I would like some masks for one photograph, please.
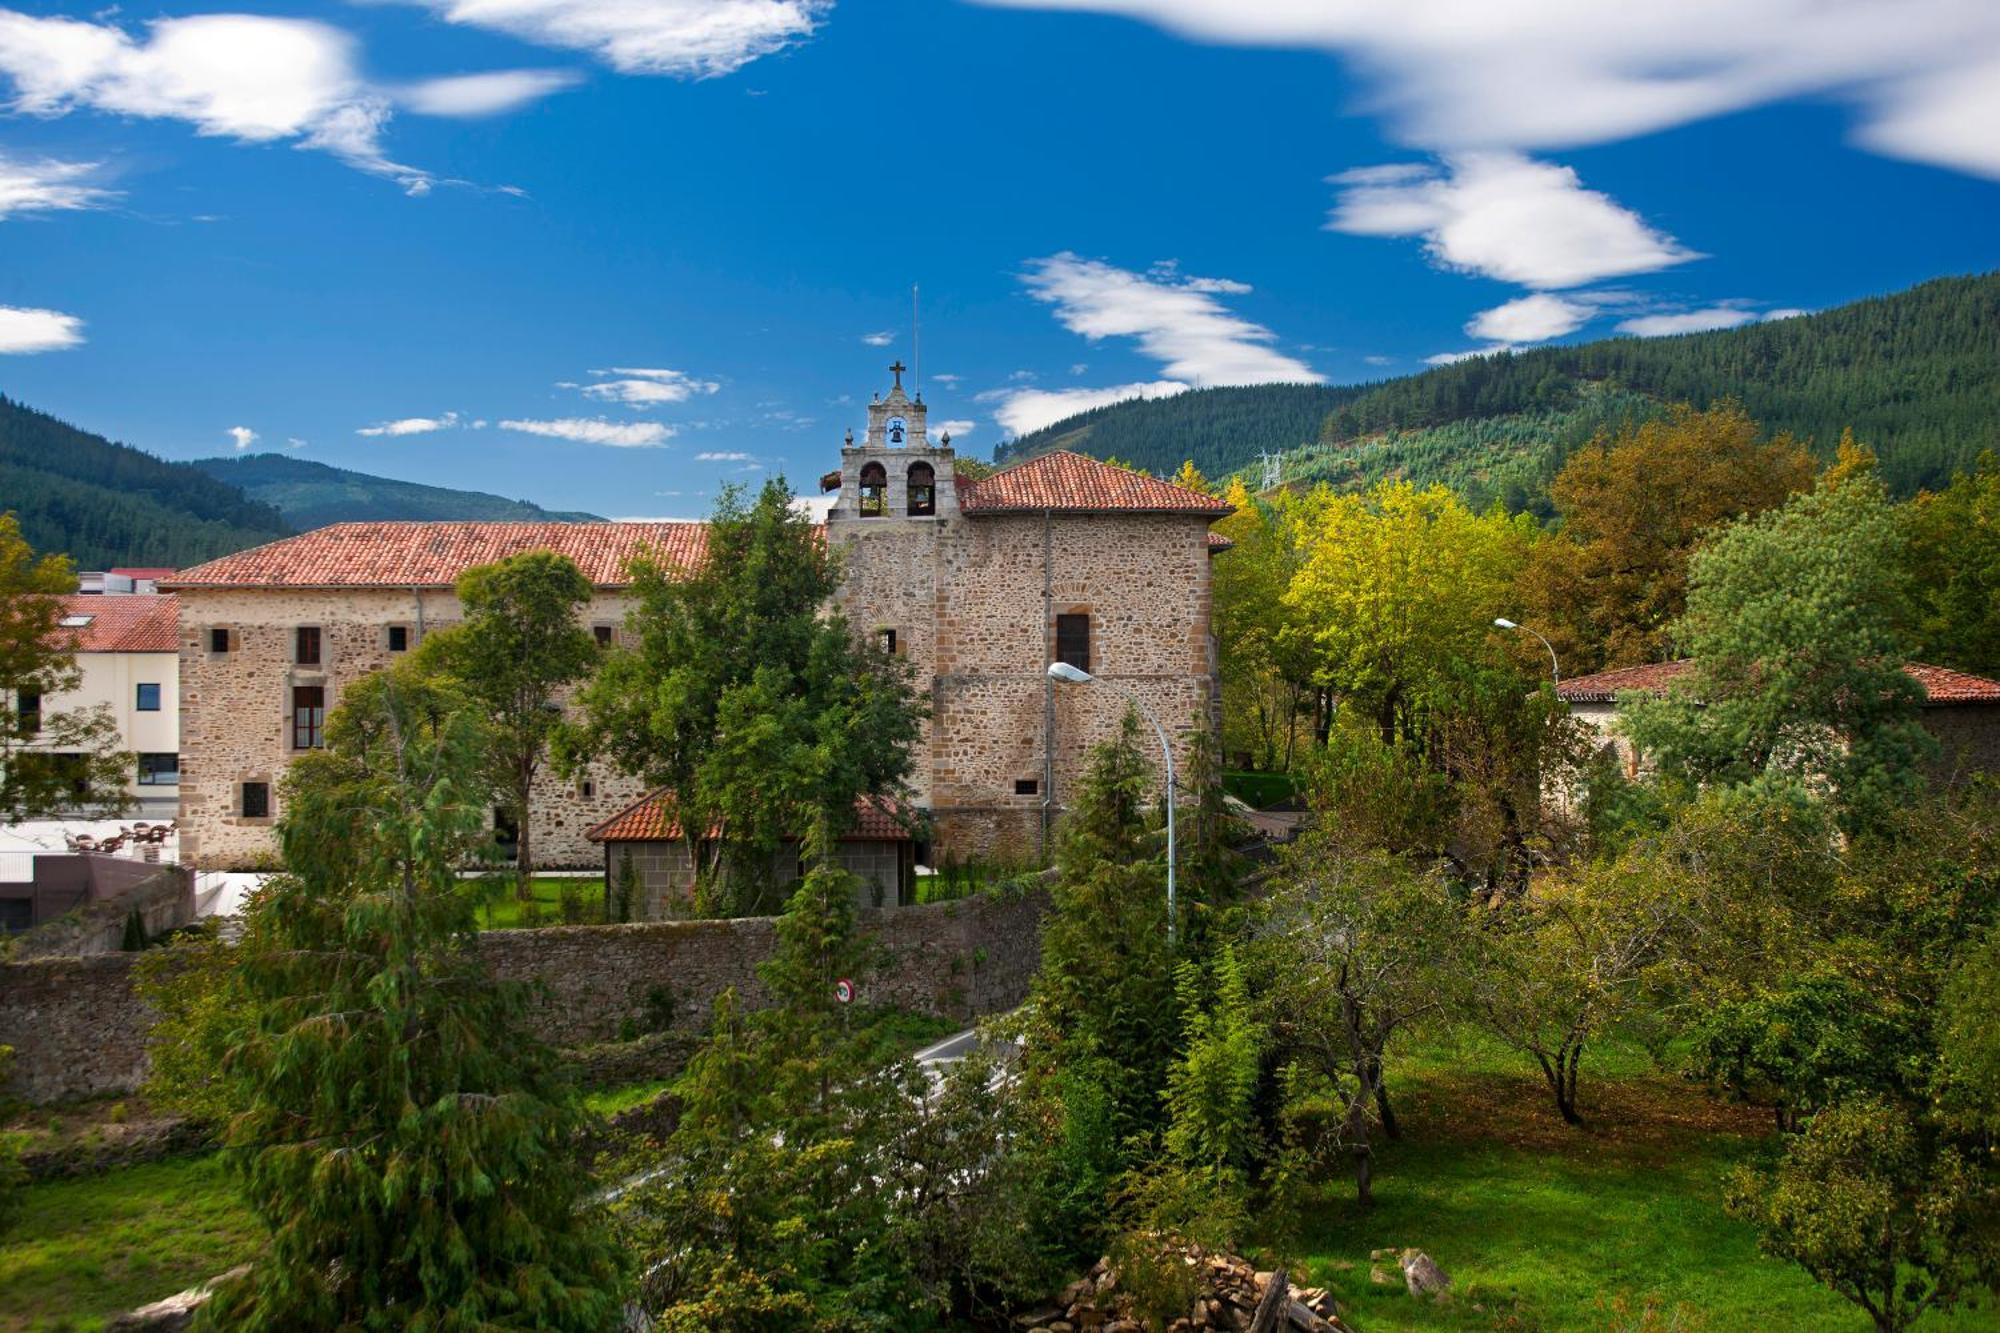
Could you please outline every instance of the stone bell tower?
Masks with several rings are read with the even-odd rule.
[[[890,367],[895,381],[886,397],[878,394],[870,404],[865,439],[857,446],[850,431],[844,444],[838,482],[839,495],[828,516],[829,522],[949,518],[958,514],[953,450],[948,436],[934,443],[928,436],[926,426],[927,409],[920,394],[908,396],[900,380],[905,368],[899,360]]]

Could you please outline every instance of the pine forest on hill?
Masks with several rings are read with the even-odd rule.
[[[1022,437],[1001,449],[1002,463],[1065,447],[1169,475],[1187,458],[1212,477],[1248,470],[1263,451],[1286,452],[1285,478],[1359,486],[1393,475],[1450,485],[1477,503],[1502,498],[1512,507],[1546,511],[1546,487],[1570,450],[1601,426],[1658,413],[1677,401],[1701,407],[1733,397],[1769,432],[1790,432],[1828,459],[1845,429],[1878,451],[1883,478],[1898,495],[1939,488],[2000,442],[2000,274],[1945,279],[1818,313],[1730,330],[1653,339],[1625,338],[1474,358],[1395,380],[1360,386],[1271,385],[1205,390],[1100,408]]]

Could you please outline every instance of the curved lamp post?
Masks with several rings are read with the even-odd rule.
[[[1551,643],[1538,632],[1503,617],[1492,621],[1495,626],[1504,629],[1529,633],[1540,640],[1549,653],[1552,665],[1552,676],[1555,684],[1560,687],[1560,671],[1556,653]]]
[[[1153,728],[1161,744],[1165,769],[1165,787],[1167,818],[1167,927],[1169,944],[1174,943],[1176,914],[1175,767],[1171,744],[1165,729],[1134,693],[1116,682],[1105,681],[1067,662],[1050,663],[1046,673],[1051,680],[1065,684],[1106,684],[1123,695],[1133,707]]]

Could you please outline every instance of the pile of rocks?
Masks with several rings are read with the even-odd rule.
[[[1068,1286],[1055,1305],[1016,1315],[1015,1328],[1036,1333],[1201,1333],[1212,1329],[1234,1333],[1349,1333],[1349,1326],[1341,1321],[1337,1304],[1324,1289],[1294,1287],[1283,1272],[1259,1271],[1240,1257],[1179,1245],[1164,1256],[1167,1262],[1179,1261],[1195,1271],[1200,1290],[1188,1314],[1161,1327],[1135,1313],[1129,1295],[1120,1288],[1120,1274],[1107,1258],[1097,1262],[1086,1276]]]

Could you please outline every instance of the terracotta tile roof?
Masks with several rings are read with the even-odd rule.
[[[111,574],[125,576],[136,580],[145,579],[155,580],[168,578],[178,571],[172,567],[115,567],[105,572]]]
[[[1612,703],[1620,691],[1641,691],[1660,694],[1692,668],[1692,660],[1682,660],[1613,670],[1566,680],[1558,687],[1559,696],[1569,703]],[[1957,704],[2000,702],[2000,682],[1943,667],[1909,662],[1903,669],[1925,690],[1925,706],[1949,706]]]
[[[90,624],[78,628],[57,630],[60,636],[69,636],[74,651],[92,653],[169,653],[178,651],[178,598],[167,594],[141,594],[119,595],[73,594],[63,598],[63,617],[89,617]]]
[[[1232,549],[1235,543],[1221,534],[1212,531],[1207,534],[1207,543],[1211,553]]]
[[[626,561],[649,547],[682,566],[698,562],[706,546],[706,525],[698,522],[567,523],[477,522],[356,522],[336,524],[246,550],[188,569],[163,582],[172,587],[233,587],[450,586],[465,569],[531,550],[550,550],[570,557],[598,587],[624,586]]]
[[[669,817],[664,798],[667,789],[656,789],[587,831],[585,837],[592,842],[668,841],[681,837],[679,825]],[[898,818],[900,806],[889,798],[863,797],[856,801],[856,823],[843,837],[843,841],[879,840],[910,841],[913,836]]]
[[[1233,511],[1224,500],[1137,472],[1116,467],[1070,451],[1054,451],[970,483],[960,478],[957,488],[961,509],[968,514],[1048,510],[1079,512],[1162,512],[1202,514],[1220,517]]]

